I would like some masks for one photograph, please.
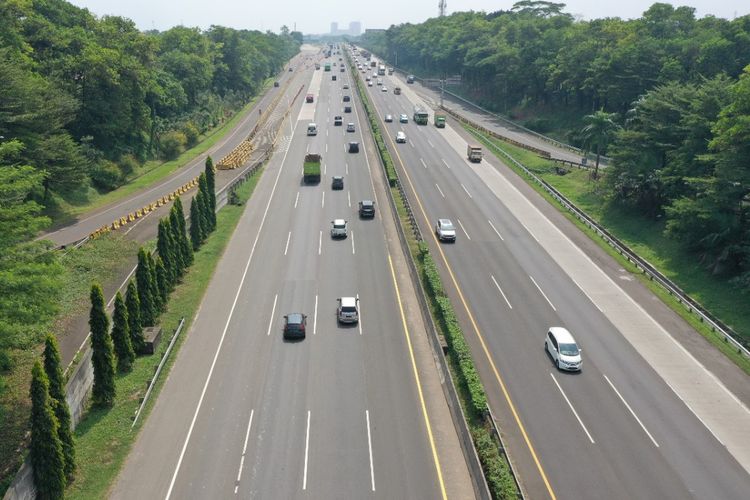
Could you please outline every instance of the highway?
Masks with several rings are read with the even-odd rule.
[[[488,392],[491,407],[503,428],[509,450],[529,498],[675,498],[745,499],[750,488],[750,414],[746,405],[731,393],[687,351],[616,282],[628,276],[609,276],[565,234],[579,231],[562,217],[550,215],[544,200],[523,185],[511,171],[494,158],[470,165],[465,158],[466,134],[453,128],[453,121],[442,131],[432,125],[418,126],[412,122],[413,105],[421,99],[397,76],[382,76],[387,93],[376,86],[368,88],[421,229],[435,257]],[[558,372],[543,349],[545,333],[550,326],[568,327],[582,347],[584,363],[581,374]],[[457,227],[457,243],[440,245],[432,235],[437,218],[450,218]],[[395,144],[396,131],[404,131],[407,143]],[[397,123],[401,112],[409,116],[408,124]],[[386,113],[394,115],[394,123],[381,122]],[[392,92],[398,84],[405,91],[398,97]]]
[[[335,66],[332,72],[306,70],[304,75],[316,100],[311,104],[299,99],[284,129],[280,147],[267,166],[213,278],[196,319],[112,492],[111,498],[423,498],[470,497],[473,491],[460,488],[469,481],[446,484],[444,464],[455,463],[458,446],[446,453],[433,432],[438,417],[432,411],[443,392],[426,390],[438,378],[434,364],[415,361],[414,337],[425,333],[410,331],[385,235],[386,202],[376,202],[376,219],[362,220],[357,217],[357,201],[377,198],[373,178],[378,167],[363,147],[358,154],[345,152],[345,143],[354,139],[364,146],[358,102],[353,113],[342,113],[343,85],[349,78]],[[307,314],[307,337],[292,343],[282,339],[283,316],[294,311]],[[338,325],[335,314],[337,297],[356,296],[360,302],[360,322],[354,326]],[[307,151],[323,154],[323,175],[320,185],[302,184],[302,161]],[[348,238],[334,241],[329,235],[331,219],[348,219]],[[331,191],[329,179],[334,175],[345,176],[345,190]],[[318,136],[306,137],[307,123],[318,123]],[[343,127],[333,127],[333,114],[345,116]],[[356,132],[345,132],[347,122],[355,123]]]

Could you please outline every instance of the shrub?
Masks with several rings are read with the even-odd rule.
[[[194,146],[198,141],[200,134],[198,127],[191,120],[183,126],[181,131],[184,135],[186,140],[186,146],[190,147]]]
[[[104,191],[110,191],[116,188],[120,185],[122,178],[122,173],[117,164],[106,160],[103,160],[102,162],[95,165],[91,172],[91,177],[93,185],[99,190]]]
[[[134,172],[140,167],[140,163],[136,157],[131,154],[123,155],[118,161],[119,169],[123,177],[130,176]]]
[[[162,159],[171,160],[175,158],[184,151],[187,141],[185,134],[179,131],[169,131],[161,136],[159,142]]]

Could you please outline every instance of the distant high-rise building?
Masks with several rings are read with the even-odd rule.
[[[351,21],[349,25],[349,33],[347,34],[354,36],[359,36],[361,33],[361,23],[358,21]]]
[[[338,22],[333,22],[331,23],[331,27],[330,34],[333,35],[339,35]]]

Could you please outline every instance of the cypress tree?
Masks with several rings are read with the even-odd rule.
[[[170,215],[170,221],[175,238],[179,242],[182,256],[183,270],[193,264],[193,250],[186,231],[186,226],[183,208],[180,198],[177,198],[172,208]]]
[[[170,292],[179,272],[179,267],[178,256],[175,252],[175,247],[171,232],[171,228],[166,219],[160,219],[158,226],[157,249],[166,271],[167,285]]]
[[[199,210],[201,233],[201,243],[205,242],[211,231],[210,227],[210,223],[207,216],[207,212],[208,208],[207,206],[208,200],[203,192],[199,192],[196,196]]]
[[[118,290],[115,300],[113,316],[113,326],[111,334],[117,359],[117,369],[121,372],[129,372],[135,359],[135,354],[132,345],[129,329],[128,314],[127,307],[120,292]]]
[[[215,230],[216,226],[216,202],[215,179],[215,171],[211,157],[208,155],[205,165],[205,172],[207,184],[207,198],[209,202],[210,210],[211,231]]]
[[[134,282],[131,280],[128,285],[126,296],[126,304],[128,316],[129,333],[132,347],[135,353],[139,354],[144,352],[145,344],[141,319],[141,306],[137,288]]]
[[[138,253],[138,265],[136,271],[136,275],[137,291],[140,304],[139,310],[142,326],[153,326],[155,323],[156,313],[155,300],[152,293],[151,274],[149,267],[149,261],[147,252],[141,247]]]
[[[200,247],[203,239],[202,236],[200,205],[200,200],[201,194],[199,191],[192,200],[190,210],[190,238],[193,250],[197,251]]]
[[[64,462],[64,473],[67,478],[72,478],[76,468],[75,459],[75,444],[72,429],[70,411],[66,399],[64,379],[58,345],[54,335],[48,334],[45,341],[44,360],[44,370],[49,382],[49,394],[55,416],[58,421],[58,436],[61,443]]]
[[[199,190],[203,195],[203,213],[206,223],[204,232],[206,237],[214,230],[213,221],[215,218],[215,213],[213,208],[211,205],[211,199],[205,172],[199,176]]]
[[[92,361],[94,372],[94,382],[92,392],[92,398],[95,406],[104,407],[110,407],[114,403],[115,393],[114,349],[109,330],[110,322],[106,313],[104,300],[101,288],[98,284],[93,284],[91,291],[91,307],[89,323],[91,332],[92,354]]]
[[[49,392],[49,382],[40,362],[38,359],[33,366],[30,392],[31,400],[31,430],[30,457],[33,470],[33,477],[37,492],[37,498],[50,500],[63,498],[66,483],[65,476],[65,465],[62,446],[59,437],[59,424],[55,416]]]
[[[170,291],[169,274],[160,256],[157,256],[155,260],[156,280],[160,301],[160,309],[161,311],[165,310],[168,302],[168,296]]]
[[[150,274],[151,291],[153,299],[156,314],[154,318],[155,325],[159,315],[163,309],[164,304],[162,298],[161,290],[159,286],[156,262],[152,254],[148,252],[147,257]]]

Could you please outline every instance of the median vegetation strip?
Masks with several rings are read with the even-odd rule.
[[[130,373],[117,375],[116,385],[117,395],[112,408],[90,410],[75,430],[79,469],[65,494],[72,497],[98,499],[106,496],[138,434],[137,430],[131,431],[132,418],[160,359],[169,342],[164,338],[154,356],[137,358]],[[160,320],[160,325],[165,333],[171,336],[182,318],[186,318],[184,328],[189,330],[194,314],[202,300],[215,268],[225,249],[244,210],[244,206],[227,205],[218,212],[216,229],[194,256],[194,263],[170,296],[168,305]],[[246,201],[251,195],[262,172],[261,168],[236,190],[240,203]],[[150,411],[166,377],[163,375],[155,385],[152,397],[146,406],[136,429],[140,427]],[[178,350],[187,337],[184,332],[177,341],[173,349]],[[168,371],[176,358],[173,353],[163,368]]]
[[[367,114],[383,167],[390,186],[390,193],[399,215],[399,221],[406,238],[412,259],[416,266],[430,305],[431,313],[449,349],[446,359],[457,390],[460,402],[492,496],[497,499],[519,498],[520,494],[517,488],[506,456],[500,452],[502,446],[493,432],[488,415],[487,397],[477,372],[462,330],[458,324],[452,305],[445,292],[436,266],[425,243],[415,238],[416,222],[409,216],[408,201],[403,198],[398,186],[398,178],[393,161],[385,144],[379,127],[377,115],[371,105],[356,69],[352,69],[360,97]]]
[[[657,268],[685,291],[728,324],[739,334],[750,339],[750,318],[747,314],[747,296],[727,286],[725,282],[708,274],[701,264],[683,250],[680,244],[664,235],[664,224],[660,222],[646,224],[642,218],[610,205],[598,185],[606,180],[591,181],[588,170],[576,169],[561,169],[552,161],[541,158],[533,153],[484,135],[469,125],[463,127],[491,150],[502,150],[559,191],[575,205],[601,224],[639,255]],[[649,279],[638,269],[603,240],[591,229],[566,210],[538,184],[531,182],[530,186],[540,194],[628,271],[635,276],[666,304],[744,371],[750,375],[750,361],[718,334],[692,314],[661,286]],[[510,162],[504,163],[525,180],[526,174]],[[605,169],[600,171],[601,176],[607,175]]]

